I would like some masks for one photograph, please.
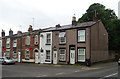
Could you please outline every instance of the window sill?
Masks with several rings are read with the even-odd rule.
[[[59,62],[67,62],[65,61],[59,60]]]
[[[44,44],[47,45],[52,45],[50,44]]]
[[[81,42],[76,42],[79,43],[86,43],[86,41],[79,41]]]
[[[31,45],[27,45],[25,46],[29,46]]]
[[[67,43],[59,43],[59,45],[65,45]]]
[[[35,46],[38,46],[38,44],[35,44]]]

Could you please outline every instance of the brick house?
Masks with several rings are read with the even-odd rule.
[[[50,40],[52,40],[51,44],[49,45],[50,47],[49,51],[52,51],[52,53],[49,53],[49,56],[47,50],[43,49],[48,45],[43,44],[46,45],[41,49],[45,52],[41,52],[39,53],[43,53],[43,60],[47,59],[47,57],[50,58],[50,62],[51,60],[53,64],[61,63],[64,64],[71,64],[82,63],[86,63],[88,64],[101,61],[108,60],[108,34],[104,26],[100,20],[94,19],[93,21],[81,23],[77,23],[76,21],[76,17],[73,17],[72,22],[73,23],[69,25],[59,26],[61,25],[56,25],[56,27],[52,27],[45,29],[43,29],[45,35],[46,32],[46,34],[50,32],[52,34]],[[44,40],[47,41],[47,37],[45,37]],[[40,44],[44,43],[41,40]],[[42,40],[44,36],[42,37],[40,37],[40,39],[42,38]],[[51,47],[52,45],[52,49]]]
[[[32,62],[39,63],[39,40],[40,42],[39,37],[39,30],[33,30],[32,26],[30,25],[28,29],[28,32],[22,33],[22,62]]]
[[[18,33],[17,34],[13,34],[13,32],[10,28],[9,35],[10,36],[5,36],[5,31],[2,30],[2,56],[11,57],[13,57],[16,61],[20,62],[20,58],[19,54],[21,51],[21,38],[20,34],[22,34],[22,32],[18,31]]]
[[[10,28],[9,35],[10,36],[5,36],[5,31],[2,30],[2,56],[11,57],[13,57],[16,61],[21,62],[32,62],[39,63],[39,30],[33,30],[31,24],[28,30],[28,32],[21,33],[23,32],[19,31],[18,32],[17,34],[13,34],[13,32]]]

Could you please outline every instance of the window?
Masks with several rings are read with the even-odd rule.
[[[7,49],[5,53],[4,54],[5,57],[10,57],[10,49]]]
[[[29,60],[30,58],[30,51],[28,50],[26,50],[25,57],[26,60]]]
[[[79,48],[78,51],[78,61],[83,62],[85,62],[85,48]]]
[[[13,53],[13,58],[16,59],[17,57],[17,52],[15,50]]]
[[[78,30],[78,42],[85,42],[85,30]]]
[[[51,34],[47,34],[46,39],[46,44],[51,44]]]
[[[13,40],[13,47],[17,47],[17,40]]]
[[[6,48],[10,48],[10,38],[7,38],[6,44]]]
[[[67,33],[63,32],[60,32],[59,35],[59,43],[61,44],[66,43],[66,39],[65,34]]]
[[[66,50],[65,49],[61,49],[59,50],[60,52],[59,60],[62,61],[66,61]]]
[[[30,36],[27,36],[26,39],[26,45],[30,45]]]
[[[35,45],[38,45],[38,35],[35,35],[34,42]]]
[[[50,50],[46,50],[46,61],[49,61],[50,63]]]

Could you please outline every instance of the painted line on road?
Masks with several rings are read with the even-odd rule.
[[[65,73],[63,72],[59,73],[56,73],[56,75],[60,75]]]
[[[111,74],[106,76],[102,78],[98,78],[101,79],[102,79],[110,77],[118,74],[119,73],[113,73],[115,74]]]
[[[49,75],[42,75],[40,76],[35,76],[38,77],[45,77]]]
[[[119,73],[116,73],[112,74],[104,77],[110,77],[118,74]]]

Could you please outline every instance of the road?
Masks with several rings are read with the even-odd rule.
[[[100,79],[105,79],[111,77],[118,77],[118,73],[120,73],[117,71],[120,71],[120,67],[118,66],[116,62],[108,62],[110,63],[106,63],[96,64],[90,67],[82,66],[78,66],[72,65],[74,66],[68,65],[48,65],[44,64],[46,65],[36,64],[29,64],[25,63],[13,65],[3,65],[2,68],[2,77],[98,77]]]

